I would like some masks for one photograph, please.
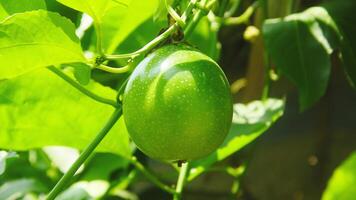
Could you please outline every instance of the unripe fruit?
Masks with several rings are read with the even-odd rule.
[[[223,72],[217,64],[211,58],[188,46],[179,44],[165,46],[148,55],[137,67],[133,72],[126,86],[123,98],[123,110],[126,127],[132,139],[139,149],[152,158],[168,161],[191,160],[206,156],[214,151],[223,142],[230,128],[232,117],[232,100],[229,85]]]

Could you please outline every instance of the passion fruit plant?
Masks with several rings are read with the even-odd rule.
[[[269,89],[276,75],[286,77],[298,87],[301,111],[314,104],[325,92],[330,74],[330,56],[334,51],[341,57],[350,83],[354,86],[356,81],[355,37],[351,37],[356,31],[354,25],[350,29],[355,3],[350,1],[329,1],[322,5],[309,8],[293,15],[292,0],[283,18],[269,19],[270,13],[267,0],[259,0],[255,2],[235,0],[151,0],[147,1],[127,0],[0,0],[0,149],[0,184],[0,199],[27,197],[53,199],[86,199],[116,196],[128,199],[135,199],[135,195],[125,190],[134,183],[140,173],[159,188],[172,195],[174,199],[181,199],[184,186],[202,174],[212,169],[215,164],[229,157],[253,141],[270,127],[283,113],[284,99],[270,98]],[[265,83],[261,100],[245,104],[233,104],[228,81],[219,65],[220,45],[218,38],[219,30],[225,26],[249,25],[257,8],[264,22],[261,30],[266,50],[265,57]],[[163,162],[179,171],[176,184],[172,186],[164,182],[145,165],[137,155],[141,152],[152,158]],[[236,196],[239,190],[239,178],[243,173],[244,165],[236,167],[224,166],[218,170],[233,176],[232,194]],[[246,40],[252,41],[259,36],[260,30],[253,26],[248,26],[244,34]],[[31,178],[25,179],[19,166],[31,166]],[[125,169],[121,175],[108,175],[116,169]],[[252,3],[236,17],[246,3]],[[105,180],[103,185],[92,180]]]

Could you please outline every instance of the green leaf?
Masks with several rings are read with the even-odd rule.
[[[11,78],[25,73],[37,68],[65,63],[80,62],[86,62],[80,46],[79,41],[75,35],[75,27],[69,20],[57,14],[40,10],[16,14],[7,18],[0,23],[0,79]]]
[[[89,84],[91,77],[91,67],[88,65],[84,63],[70,63],[68,65],[74,68],[74,76],[75,78],[80,84],[85,85]]]
[[[59,195],[56,198],[56,200],[91,200],[93,199],[86,190],[80,187],[74,187],[72,186],[64,191]]]
[[[68,189],[59,195],[58,199],[61,200],[85,200],[102,199],[103,195],[105,195],[110,186],[108,181],[98,180],[94,180],[96,181],[80,181],[75,183]]]
[[[339,46],[341,51],[343,63],[348,76],[350,82],[353,87],[356,88],[356,36],[355,38],[356,32],[356,28],[355,24],[356,16],[355,9],[356,11],[356,2],[347,0],[336,0],[328,2],[323,6],[327,11],[332,18],[334,22],[337,26],[337,31],[339,35]]]
[[[100,24],[101,22],[102,24],[102,19],[106,14],[108,12],[113,9],[119,8],[118,12],[127,9],[127,5],[132,0],[56,0],[59,2],[67,6],[79,11],[87,14],[93,18],[93,20]]]
[[[31,192],[35,192],[37,193],[42,192],[46,192],[47,188],[39,182],[35,180],[31,179],[20,179],[18,180],[10,181],[4,184],[0,187],[0,199],[19,199],[24,195],[27,193]]]
[[[355,188],[356,182],[356,152],[353,152],[339,167],[334,170],[333,174],[329,181],[326,189],[323,194],[322,199],[323,200],[347,200],[354,199],[356,195],[356,186]]]
[[[117,10],[113,9],[107,12],[103,19],[102,27],[103,33],[103,49],[108,53],[113,53],[120,44],[139,26],[146,21],[152,20],[154,14],[158,6],[159,0],[142,1],[138,0],[133,0],[128,4],[128,8]]]
[[[195,178],[215,163],[224,159],[241,149],[253,141],[264,132],[283,114],[284,106],[284,101],[276,99],[269,99],[265,102],[259,101],[255,101],[250,103],[246,105],[242,104],[235,104],[233,117],[232,126],[227,137],[222,145],[214,152],[205,158],[195,161],[191,163],[192,168],[188,180],[191,180]]]
[[[21,2],[18,1],[20,0],[0,0],[0,20],[1,20],[6,17],[13,14],[28,11],[42,9],[46,9],[46,4],[44,0],[21,0]]]
[[[91,181],[96,180],[110,180],[110,176],[115,170],[122,169],[126,168],[129,164],[129,161],[115,154],[107,153],[96,153],[90,161],[86,167],[85,170],[81,176],[81,180]],[[106,163],[111,163],[109,164]]]
[[[6,162],[8,158],[18,157],[16,156],[18,155],[14,152],[12,152],[0,151],[0,174],[1,176],[4,172],[6,168]]]
[[[0,82],[0,148],[19,150],[24,150],[46,146],[67,146],[82,149],[88,145],[99,131],[104,125],[114,110],[111,106],[97,102],[81,93],[59,77],[47,69],[40,69],[13,79]],[[98,147],[98,151],[110,152],[118,154],[124,157],[130,156],[129,138],[122,118],[121,118]],[[101,85],[92,81],[85,87],[99,95],[107,98],[116,99],[116,91]]]
[[[315,17],[311,14],[307,12],[302,13],[290,15],[282,19],[275,19],[267,20],[263,26],[263,32],[266,49],[276,66],[278,70],[294,83],[297,87],[299,91],[299,100],[301,107],[301,111],[313,105],[325,93],[329,78],[331,65],[329,59],[332,49],[329,43],[323,34],[323,31]]]
[[[211,25],[207,17],[203,17],[199,22],[191,36],[188,38],[188,42],[195,46],[204,53],[210,57],[215,60],[218,60],[219,58],[221,46],[220,42],[217,39],[217,32],[212,31]]]

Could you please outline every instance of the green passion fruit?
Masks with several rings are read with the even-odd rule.
[[[197,159],[208,155],[218,148],[224,140],[230,128],[232,119],[232,100],[228,82],[223,72],[218,65],[209,57],[189,46],[181,44],[170,44],[156,50],[141,61],[130,77],[123,95],[123,113],[126,126],[132,140],[143,153],[155,159],[167,161],[181,161]]]

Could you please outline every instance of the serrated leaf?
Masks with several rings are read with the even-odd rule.
[[[1,20],[6,17],[15,13],[17,13],[34,10],[42,9],[46,9],[46,4],[44,0],[21,0],[20,4],[19,1],[20,0],[0,0],[0,20]]]
[[[304,110],[314,104],[325,93],[329,79],[331,64],[329,59],[332,49],[329,43],[323,34],[323,32],[316,18],[308,12],[304,12],[302,13],[290,15],[282,19],[275,19],[267,20],[263,26],[263,33],[266,49],[279,71],[289,79],[297,86],[299,93],[299,99],[301,110]]]
[[[236,152],[253,141],[270,127],[278,118],[282,116],[284,108],[284,101],[276,99],[268,99],[266,102],[256,101],[250,103],[246,105],[242,104],[235,104],[233,117],[232,126],[227,137],[222,145],[214,152],[205,158],[192,162],[191,165],[192,166],[188,180],[192,180],[198,176],[215,163],[224,159]]]
[[[64,63],[81,62],[85,62],[78,38],[75,35],[75,27],[69,20],[56,13],[53,13],[42,10],[37,10],[13,15],[7,18],[0,23],[0,79],[12,78],[19,75],[23,74],[40,67],[45,67],[51,65],[55,65]]]
[[[322,196],[322,200],[350,200],[355,198],[356,194],[356,186],[355,188],[356,182],[356,152],[353,152],[340,166],[335,169]]]
[[[25,150],[47,146],[67,146],[82,149],[88,145],[110,117],[114,110],[111,106],[97,102],[81,93],[62,79],[47,69],[40,69],[13,79],[0,82],[0,148],[19,150]],[[100,151],[116,153],[124,157],[130,156],[129,138],[122,117],[115,125],[96,150]],[[93,81],[86,86],[86,88],[103,97],[114,99],[116,98],[116,92]]]
[[[102,23],[102,19],[106,14],[108,12],[113,9],[119,8],[118,12],[119,11],[126,9],[128,5],[131,0],[56,0],[59,2],[69,7],[79,11],[87,14],[92,17],[94,21],[98,23]]]

